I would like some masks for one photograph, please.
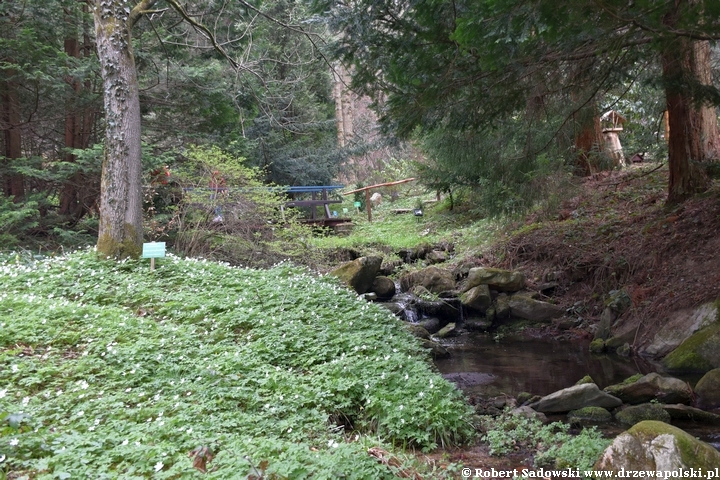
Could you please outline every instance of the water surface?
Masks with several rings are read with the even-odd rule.
[[[496,342],[490,334],[472,334],[465,336],[444,340],[444,345],[451,353],[451,358],[435,360],[436,365],[442,374],[465,372],[477,372],[494,376],[478,385],[463,386],[463,390],[470,394],[478,394],[484,396],[494,396],[505,394],[515,397],[521,392],[528,392],[539,395],[545,395],[573,385],[586,375],[590,375],[600,388],[619,382],[637,373],[645,374],[660,370],[660,366],[638,357],[627,358],[614,355],[596,355],[589,352],[588,343],[584,341],[529,339],[518,337],[503,337]]]

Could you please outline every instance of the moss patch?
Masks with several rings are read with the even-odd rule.
[[[678,448],[681,452],[682,460],[686,467],[701,468],[708,470],[714,469],[720,462],[720,453],[707,443],[698,440],[684,431],[678,428],[663,422],[650,420],[638,423],[628,430],[628,433],[635,437],[647,442],[663,434],[669,434],[674,436],[676,440]]]
[[[640,405],[630,406],[616,413],[616,419],[621,423],[628,425],[634,425],[647,420],[653,420],[668,423],[672,420],[669,413],[664,410],[663,407],[657,404],[646,403]]]
[[[672,372],[706,372],[712,369],[720,366],[720,323],[715,323],[702,329],[694,334],[690,337],[663,359],[662,363],[665,368]]]

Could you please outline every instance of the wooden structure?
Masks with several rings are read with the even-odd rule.
[[[330,186],[293,186],[284,188],[283,191],[291,195],[292,199],[285,203],[285,207],[304,207],[309,208],[310,213],[310,217],[305,219],[304,222],[316,225],[334,227],[340,224],[352,222],[350,218],[342,218],[332,215],[330,209],[330,204],[338,203],[342,203],[342,199],[330,199],[328,193],[345,187],[342,185],[332,185]],[[323,207],[324,211],[324,216],[317,215],[317,207]],[[310,198],[297,198],[300,197],[306,197],[310,194]]]
[[[602,131],[605,142],[605,146],[609,155],[612,159],[615,166],[621,166],[624,161],[624,156],[622,147],[619,138],[619,132],[623,131],[623,125],[626,121],[626,119],[615,111],[611,109],[600,117],[602,127]]]
[[[369,186],[343,193],[343,195],[348,195],[363,191],[365,192],[365,200],[368,217],[368,221],[372,221],[371,205],[370,198],[370,191],[375,188],[390,186],[396,185],[409,182],[415,180],[415,178],[409,178],[407,179],[399,180],[399,181],[377,184]]]

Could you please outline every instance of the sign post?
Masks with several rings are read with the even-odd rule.
[[[151,258],[151,271],[154,271],[155,267],[155,258],[161,258],[165,257],[166,249],[165,242],[153,242],[149,243],[144,243],[143,245],[142,258]]]

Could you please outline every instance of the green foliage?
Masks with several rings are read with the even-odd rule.
[[[417,1],[411,4],[364,0],[348,3],[331,0],[316,0],[317,10],[326,14],[337,35],[333,53],[353,66],[353,84],[357,89],[379,100],[377,106],[385,129],[402,137],[418,139],[429,158],[422,176],[424,182],[440,191],[450,191],[459,186],[471,186],[484,209],[492,213],[512,212],[531,206],[550,189],[541,188],[549,180],[556,185],[556,176],[547,177],[537,165],[550,158],[553,165],[574,164],[582,154],[580,147],[590,151],[593,166],[610,166],[606,155],[579,141],[589,124],[586,120],[598,115],[597,107],[633,107],[633,120],[643,122],[630,131],[629,149],[660,154],[658,106],[665,105],[660,90],[650,86],[663,85],[659,54],[670,51],[685,27],[690,31],[694,21],[709,39],[718,36],[719,25],[701,4],[663,4],[611,1],[600,7],[592,1],[578,1],[560,10],[554,1],[463,0],[458,2]],[[683,78],[678,88],[697,101],[717,104],[718,89]],[[670,32],[666,24],[669,15],[684,27]]]
[[[150,272],[146,261],[100,262],[91,250],[51,259],[36,260],[26,255],[8,255],[0,264],[0,360],[7,368],[0,369],[0,452],[6,459],[1,468],[8,474],[40,478],[129,477],[188,478],[200,477],[187,453],[206,446],[215,456],[207,465],[209,478],[228,478],[262,472],[270,478],[394,478],[393,470],[366,455],[369,446],[407,445],[426,449],[463,442],[473,434],[468,419],[471,412],[458,390],[434,372],[418,343],[390,313],[355,296],[330,277],[320,277],[284,263],[264,272],[172,256],[159,260],[155,272]],[[399,451],[404,468],[413,464]]]
[[[314,258],[305,241],[313,236],[310,227],[298,221],[299,212],[283,209],[287,200],[283,188],[263,183],[264,174],[259,168],[248,166],[245,159],[234,156],[216,147],[191,146],[185,153],[183,162],[174,170],[173,177],[179,186],[181,199],[174,208],[174,213],[167,226],[170,231],[153,224],[158,239],[167,234],[177,251],[189,256],[200,256],[248,266],[269,266],[283,259],[301,258],[305,264],[313,264]]]
[[[506,412],[498,418],[487,417],[482,421],[485,432],[482,439],[489,444],[491,455],[502,455],[510,453],[518,449],[525,449],[534,453],[536,467],[549,467],[554,469],[575,468],[582,470],[591,468],[611,441],[604,438],[595,427],[583,429],[578,435],[569,434],[569,425],[557,421],[544,426],[539,420],[521,415],[514,415]]]

